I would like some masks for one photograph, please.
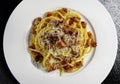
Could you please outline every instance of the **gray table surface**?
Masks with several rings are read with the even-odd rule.
[[[116,27],[118,38],[118,50],[116,60],[114,65],[111,71],[107,77],[102,83],[103,84],[120,84],[120,0],[99,0],[106,8],[110,14],[111,15]],[[0,5],[0,36],[3,40],[3,34],[6,23],[10,15],[14,9],[22,0],[1,0]],[[18,84],[18,83],[12,75],[9,70],[5,61],[4,54],[2,53],[0,55],[0,84]],[[0,45],[0,52],[2,52],[3,52],[2,46],[3,48],[3,43],[2,43]],[[6,2],[3,2],[4,1]],[[1,41],[2,42],[2,39]]]

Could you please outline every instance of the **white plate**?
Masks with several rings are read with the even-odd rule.
[[[50,0],[40,0],[24,0],[18,5],[11,15],[6,26],[4,34],[3,46],[4,50],[5,57],[9,68],[16,79],[22,84],[41,84],[39,83],[46,84],[96,84],[100,84],[106,77],[110,71],[114,63],[116,57],[117,47],[117,39],[116,30],[113,22],[109,14],[105,8],[96,0],[76,0],[78,1],[72,0]],[[32,22],[35,17],[43,15],[45,12],[59,7],[63,7],[70,8],[76,10],[85,16],[89,22],[87,23],[89,24],[91,23],[94,30],[97,42],[97,46],[94,55],[92,59],[86,67],[81,71],[79,71],[70,75],[64,75],[60,77],[58,72],[46,73],[42,71],[35,68],[31,62],[31,59],[29,54],[27,50],[28,44],[28,35]]]

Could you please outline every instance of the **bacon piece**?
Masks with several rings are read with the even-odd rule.
[[[72,62],[72,58],[64,56],[62,62],[63,64],[70,63]]]
[[[64,29],[69,29],[71,27],[69,25],[65,25],[61,28]]]
[[[57,43],[60,48],[64,48],[66,46],[64,42],[62,41],[60,41]]]
[[[33,35],[36,34],[35,28],[33,28],[31,32]]]
[[[37,62],[40,61],[41,62],[43,58],[41,54],[37,52],[33,51],[32,52],[33,54],[35,59],[33,59]]]
[[[53,67],[50,67],[48,70],[48,72],[51,72],[57,70]]]
[[[41,17],[37,17],[34,21],[33,24],[35,25],[39,24],[42,19]]]
[[[96,47],[97,43],[96,42],[93,38],[92,34],[89,30],[89,32],[87,32],[89,39],[87,41],[86,46],[90,46],[91,44],[92,47]]]
[[[58,69],[62,68],[62,66],[58,63],[53,63],[48,70],[50,72],[55,70]]]
[[[44,15],[47,17],[48,17],[52,16],[52,12],[48,12]]]
[[[90,39],[91,37],[92,39],[92,33],[90,31],[88,32],[87,33]]]
[[[51,20],[51,24],[50,22],[51,26],[56,26],[54,27],[60,26],[58,27],[63,28],[64,24],[65,24],[65,20],[53,20],[52,22]]]
[[[32,43],[33,44],[28,47],[34,49],[35,49],[35,45]]]
[[[86,47],[93,46],[91,47],[96,47],[97,44],[96,41],[93,40],[93,37],[92,39],[88,39],[86,43]]]
[[[40,56],[37,55],[35,58],[35,60],[37,63],[40,59]]]
[[[81,24],[83,28],[86,28],[87,25],[88,24],[82,21]]]
[[[88,47],[91,45],[91,39],[88,39],[85,46]]]
[[[67,8],[62,8],[62,12],[63,10],[66,14],[68,12]]]
[[[75,34],[75,32],[73,28],[69,28],[71,27],[69,25],[65,25],[63,28],[63,30],[66,34],[70,34],[71,35]]]
[[[62,66],[61,67],[60,63],[54,63],[53,66],[55,69],[60,69]]]
[[[69,25],[72,25],[74,21],[75,22],[79,22],[80,20],[80,18],[76,17],[71,17],[70,20]]]
[[[35,57],[35,61],[37,62],[39,62],[37,61],[42,62],[43,58],[43,57],[38,55],[38,56]]]
[[[74,33],[74,30],[72,28],[68,33],[71,35],[75,34]]]
[[[36,34],[36,30],[34,29],[36,29],[36,25],[40,23],[42,19],[41,17],[37,17],[35,20],[34,18],[33,25],[31,33],[34,34]]]
[[[67,65],[63,67],[66,71],[70,71],[74,68],[72,66],[68,65]]]
[[[67,8],[63,8],[59,10],[58,10],[61,14],[65,15],[68,11],[68,9]]]
[[[91,45],[92,47],[96,47],[97,45],[96,41],[92,40]]]
[[[70,25],[72,25],[74,21],[70,19],[69,24]]]
[[[72,17],[71,20],[73,20],[75,22],[79,22],[80,20],[80,18],[78,17]]]
[[[77,68],[83,66],[82,62],[80,61],[75,64],[75,65]]]

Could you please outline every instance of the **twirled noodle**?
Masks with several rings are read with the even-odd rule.
[[[87,54],[91,52],[92,48],[96,46],[96,42],[91,32],[86,30],[88,29],[86,28],[87,24],[83,21],[81,19],[80,15],[74,11],[65,8],[61,8],[54,11],[45,13],[44,17],[43,18],[39,17],[34,20],[31,33],[32,35],[30,39],[29,48],[30,53],[33,61],[34,61],[43,66],[44,69],[49,72],[60,69],[60,74],[61,76],[63,72],[74,72],[78,70],[83,66],[85,54]]]

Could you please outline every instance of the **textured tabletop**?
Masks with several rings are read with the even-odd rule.
[[[20,84],[17,81],[12,75],[9,70],[5,61],[5,60],[2,47],[3,47],[3,42],[2,44],[3,39],[3,35],[5,27],[5,26],[10,15],[14,9],[22,0],[1,0],[0,5],[0,39],[1,37],[0,50],[1,54],[0,55],[0,84]],[[110,14],[111,15],[116,27],[118,38],[118,48],[117,57],[114,65],[111,71],[107,77],[102,83],[103,84],[120,84],[120,0],[99,0],[106,8]]]
[[[116,60],[114,65],[109,75],[106,79],[103,84],[105,83],[106,84],[120,84],[120,0],[99,0],[106,8],[111,15],[116,27],[118,38],[118,50]]]

